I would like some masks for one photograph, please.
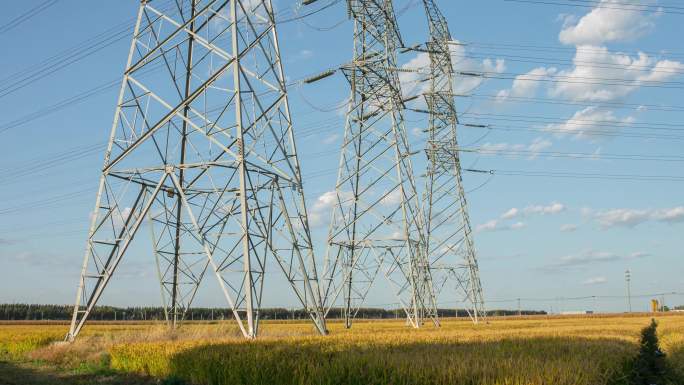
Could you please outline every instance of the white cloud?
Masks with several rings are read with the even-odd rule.
[[[538,153],[552,146],[552,142],[546,139],[545,139],[538,137],[533,140],[528,147],[528,151],[530,151],[534,154],[535,158],[537,154]]]
[[[513,80],[512,87],[509,89],[502,90],[497,93],[497,100],[500,101],[506,100],[509,96],[518,97],[534,97],[540,85],[540,80],[547,79],[551,75],[557,72],[557,68],[550,68],[540,67],[532,70],[523,75],[519,75]]]
[[[595,277],[589,278],[587,279],[582,282],[583,285],[594,285],[603,284],[608,282],[607,278],[602,276],[597,276],[599,277]]]
[[[684,64],[675,61],[665,60],[657,60],[641,52],[635,57],[622,53],[609,51],[608,47],[587,45],[577,47],[572,68],[556,72],[553,78],[559,81],[551,83],[549,91],[550,96],[580,101],[612,101],[627,96],[646,83],[656,81],[662,82],[679,75],[684,69]],[[608,81],[604,79],[618,79],[619,81]]]
[[[467,57],[465,45],[451,44],[450,47],[453,66],[456,73],[460,72],[483,73],[481,72],[494,73],[501,73],[506,70],[505,61],[502,59],[495,59],[487,58],[483,60],[477,60]],[[430,82],[420,81],[425,78],[425,74],[414,72],[400,72],[399,77],[401,84],[403,94],[407,96],[425,92],[430,88]],[[462,76],[456,75],[454,82],[454,92],[458,94],[469,92],[478,86],[484,81],[484,77],[468,76]],[[430,65],[429,53],[419,53],[401,67],[408,69],[429,69]]]
[[[309,225],[313,227],[317,227],[327,223],[329,219],[331,210],[338,202],[338,195],[336,191],[329,191],[320,195],[316,200],[308,213]],[[353,194],[350,192],[340,192],[339,198],[342,205],[348,205],[353,203]]]
[[[560,227],[560,231],[563,232],[573,232],[577,230],[578,228],[578,226],[574,224],[565,224]]]
[[[477,226],[475,230],[477,232],[507,231],[508,230],[519,230],[525,228],[526,224],[523,222],[518,222],[508,225],[504,224],[499,220],[495,219],[484,223]]]
[[[516,208],[512,208],[509,210],[501,215],[501,219],[511,219],[518,216],[520,214],[520,210]]]
[[[526,223],[520,221],[509,225],[505,224],[502,222],[523,216],[540,215],[554,215],[562,212],[566,210],[565,206],[557,202],[553,202],[548,205],[530,205],[523,209],[521,209],[514,207],[503,213],[498,219],[494,219],[484,223],[476,227],[476,231],[480,232],[483,231],[510,230],[516,230],[521,229],[527,226]]]
[[[576,112],[571,118],[560,124],[548,124],[545,129],[561,135],[566,134],[572,135],[578,138],[587,138],[591,139],[595,138],[599,135],[608,132],[617,132],[621,126],[633,123],[636,120],[630,116],[622,118],[617,118],[611,110],[594,106],[590,106]]]
[[[600,44],[608,42],[629,41],[642,36],[652,30],[655,25],[654,21],[658,17],[659,13],[650,14],[639,10],[629,11],[624,9],[625,7],[605,6],[615,2],[615,0],[601,0],[599,6],[593,9],[577,21],[571,17],[564,17],[564,26],[559,35],[559,40],[565,44],[581,45],[588,44]]]
[[[534,205],[526,207],[524,211],[527,215],[533,214],[550,215],[557,214],[562,212],[566,210],[565,205],[557,202],[553,202],[550,204],[545,206],[543,205]]]
[[[671,224],[680,222],[684,222],[684,206],[678,206],[676,207],[661,209],[633,209],[623,208],[604,210],[593,213],[593,217],[602,229],[606,229],[616,227],[625,227],[632,228],[643,223],[650,221],[657,221]]]
[[[603,229],[614,227],[633,227],[649,220],[651,213],[647,210],[623,209],[613,209],[596,213],[594,217],[595,219]]]
[[[679,206],[673,208],[657,210],[653,213],[652,218],[659,221],[671,223],[680,222],[684,221],[684,206]]]
[[[575,46],[576,50],[571,67],[564,69],[541,67],[535,68],[524,74],[518,76],[512,81],[511,88],[498,91],[497,101],[504,101],[508,98],[534,96],[540,87],[544,87],[550,97],[555,98],[589,102],[604,102],[622,99],[644,86],[666,81],[681,74],[684,70],[684,63],[666,59],[660,60],[641,52],[635,55],[618,52],[612,52],[606,47],[607,43],[633,40],[643,35],[652,29],[660,12],[653,13],[620,9],[609,9],[614,7],[597,6],[580,18],[573,15],[562,14],[557,18],[564,23],[559,38],[562,43]],[[597,126],[588,123],[584,124],[559,125],[562,130],[589,132]],[[577,114],[600,113],[606,115],[604,120],[620,122],[631,117],[617,118],[608,110],[599,111],[594,108]],[[618,0],[600,0],[600,4],[609,4]],[[645,0],[653,4],[655,0]]]
[[[495,155],[499,154],[506,155],[511,158],[516,158],[522,155],[526,155],[529,160],[536,159],[540,152],[552,146],[552,142],[546,139],[538,137],[528,144],[495,143],[491,143],[487,142],[480,146],[478,152],[484,155]]]

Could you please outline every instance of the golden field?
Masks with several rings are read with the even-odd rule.
[[[221,384],[397,384],[576,385],[629,384],[627,377],[630,362],[637,355],[640,330],[650,322],[651,315],[623,316],[500,318],[491,320],[486,324],[475,325],[465,320],[444,319],[441,329],[428,325],[418,330],[407,328],[402,321],[358,321],[350,331],[337,322],[329,322],[330,336],[316,336],[310,324],[303,322],[262,322],[261,337],[255,341],[247,341],[238,336],[237,329],[231,323],[209,324],[189,324],[174,333],[160,324],[89,324],[74,344],[51,344],[65,336],[66,325],[0,324],[0,360],[19,364],[24,368],[37,365],[66,373],[106,372],[110,377],[119,374],[133,374],[154,383]],[[671,366],[684,376],[684,316],[669,315],[656,317],[661,345]]]

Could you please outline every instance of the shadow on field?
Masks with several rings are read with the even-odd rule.
[[[675,376],[680,379],[681,379],[681,383],[684,383],[684,347],[674,350],[668,355],[668,359],[671,366],[674,372]]]
[[[53,369],[25,364],[13,363],[0,361],[0,385],[91,385],[95,384],[100,385],[150,385],[160,383],[152,378],[126,374],[71,374],[62,372],[58,372]]]
[[[637,352],[637,346],[627,342],[605,338],[531,338],[527,337],[492,341],[470,342],[447,341],[415,342],[398,341],[366,342],[339,340],[292,341],[284,342],[260,341],[207,345],[185,351],[173,357],[170,364],[170,374],[191,384],[216,385],[241,384],[393,384],[451,384],[455,385],[526,384],[571,385],[628,385],[629,364]]]

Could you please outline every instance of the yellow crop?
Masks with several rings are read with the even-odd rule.
[[[408,329],[401,321],[378,321],[358,322],[348,331],[340,323],[330,322],[330,336],[317,336],[311,325],[304,323],[263,323],[261,337],[253,342],[240,338],[233,324],[187,324],[180,331],[170,332],[162,325],[89,325],[75,344],[48,347],[50,341],[60,339],[66,330],[64,326],[0,326],[0,349],[11,351],[15,359],[20,356],[54,362],[59,365],[73,366],[85,360],[97,360],[106,354],[108,367],[116,370],[160,377],[177,377],[193,384],[402,384],[563,385],[614,385],[624,383],[627,366],[638,350],[639,331],[651,321],[648,316],[631,317],[601,317],[494,319],[488,324],[474,325],[464,320],[446,320],[439,329],[429,325],[419,330]],[[684,375],[684,316],[668,316],[658,319],[661,344],[675,369]]]

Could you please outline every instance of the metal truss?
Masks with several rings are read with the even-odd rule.
[[[463,187],[457,135],[457,127],[458,121],[453,89],[453,70],[450,47],[451,37],[446,20],[433,0],[423,0],[429,26],[431,38],[425,50],[429,53],[431,71],[430,90],[424,94],[429,114],[429,126],[426,152],[428,160],[424,202],[425,207],[427,250],[435,294],[439,295],[445,292],[449,300],[453,300],[453,294],[457,293],[459,301],[465,303],[467,311],[475,323],[480,319],[486,316],[478,266],[465,194]]]
[[[336,189],[336,195],[328,237],[328,245],[322,277],[324,307],[327,313],[339,298],[343,299],[346,326],[351,327],[352,320],[364,302],[377,276],[381,273],[392,287],[412,327],[419,327],[427,313],[437,323],[435,302],[428,298],[422,298],[420,289],[429,278],[421,216],[402,110],[404,105],[396,69],[396,53],[401,41],[391,0],[348,0],[348,12],[354,20],[354,57],[351,63],[341,68],[351,85],[351,100],[347,115]]]
[[[290,113],[271,0],[179,0],[164,2],[142,0],[101,177],[95,212],[93,216],[68,340],[75,339],[121,262],[136,252],[129,247],[143,225],[149,228],[168,320],[173,327],[182,322],[206,272],[214,273],[243,335],[249,339],[257,336],[267,266],[279,270],[321,334],[327,333],[324,318]]]

